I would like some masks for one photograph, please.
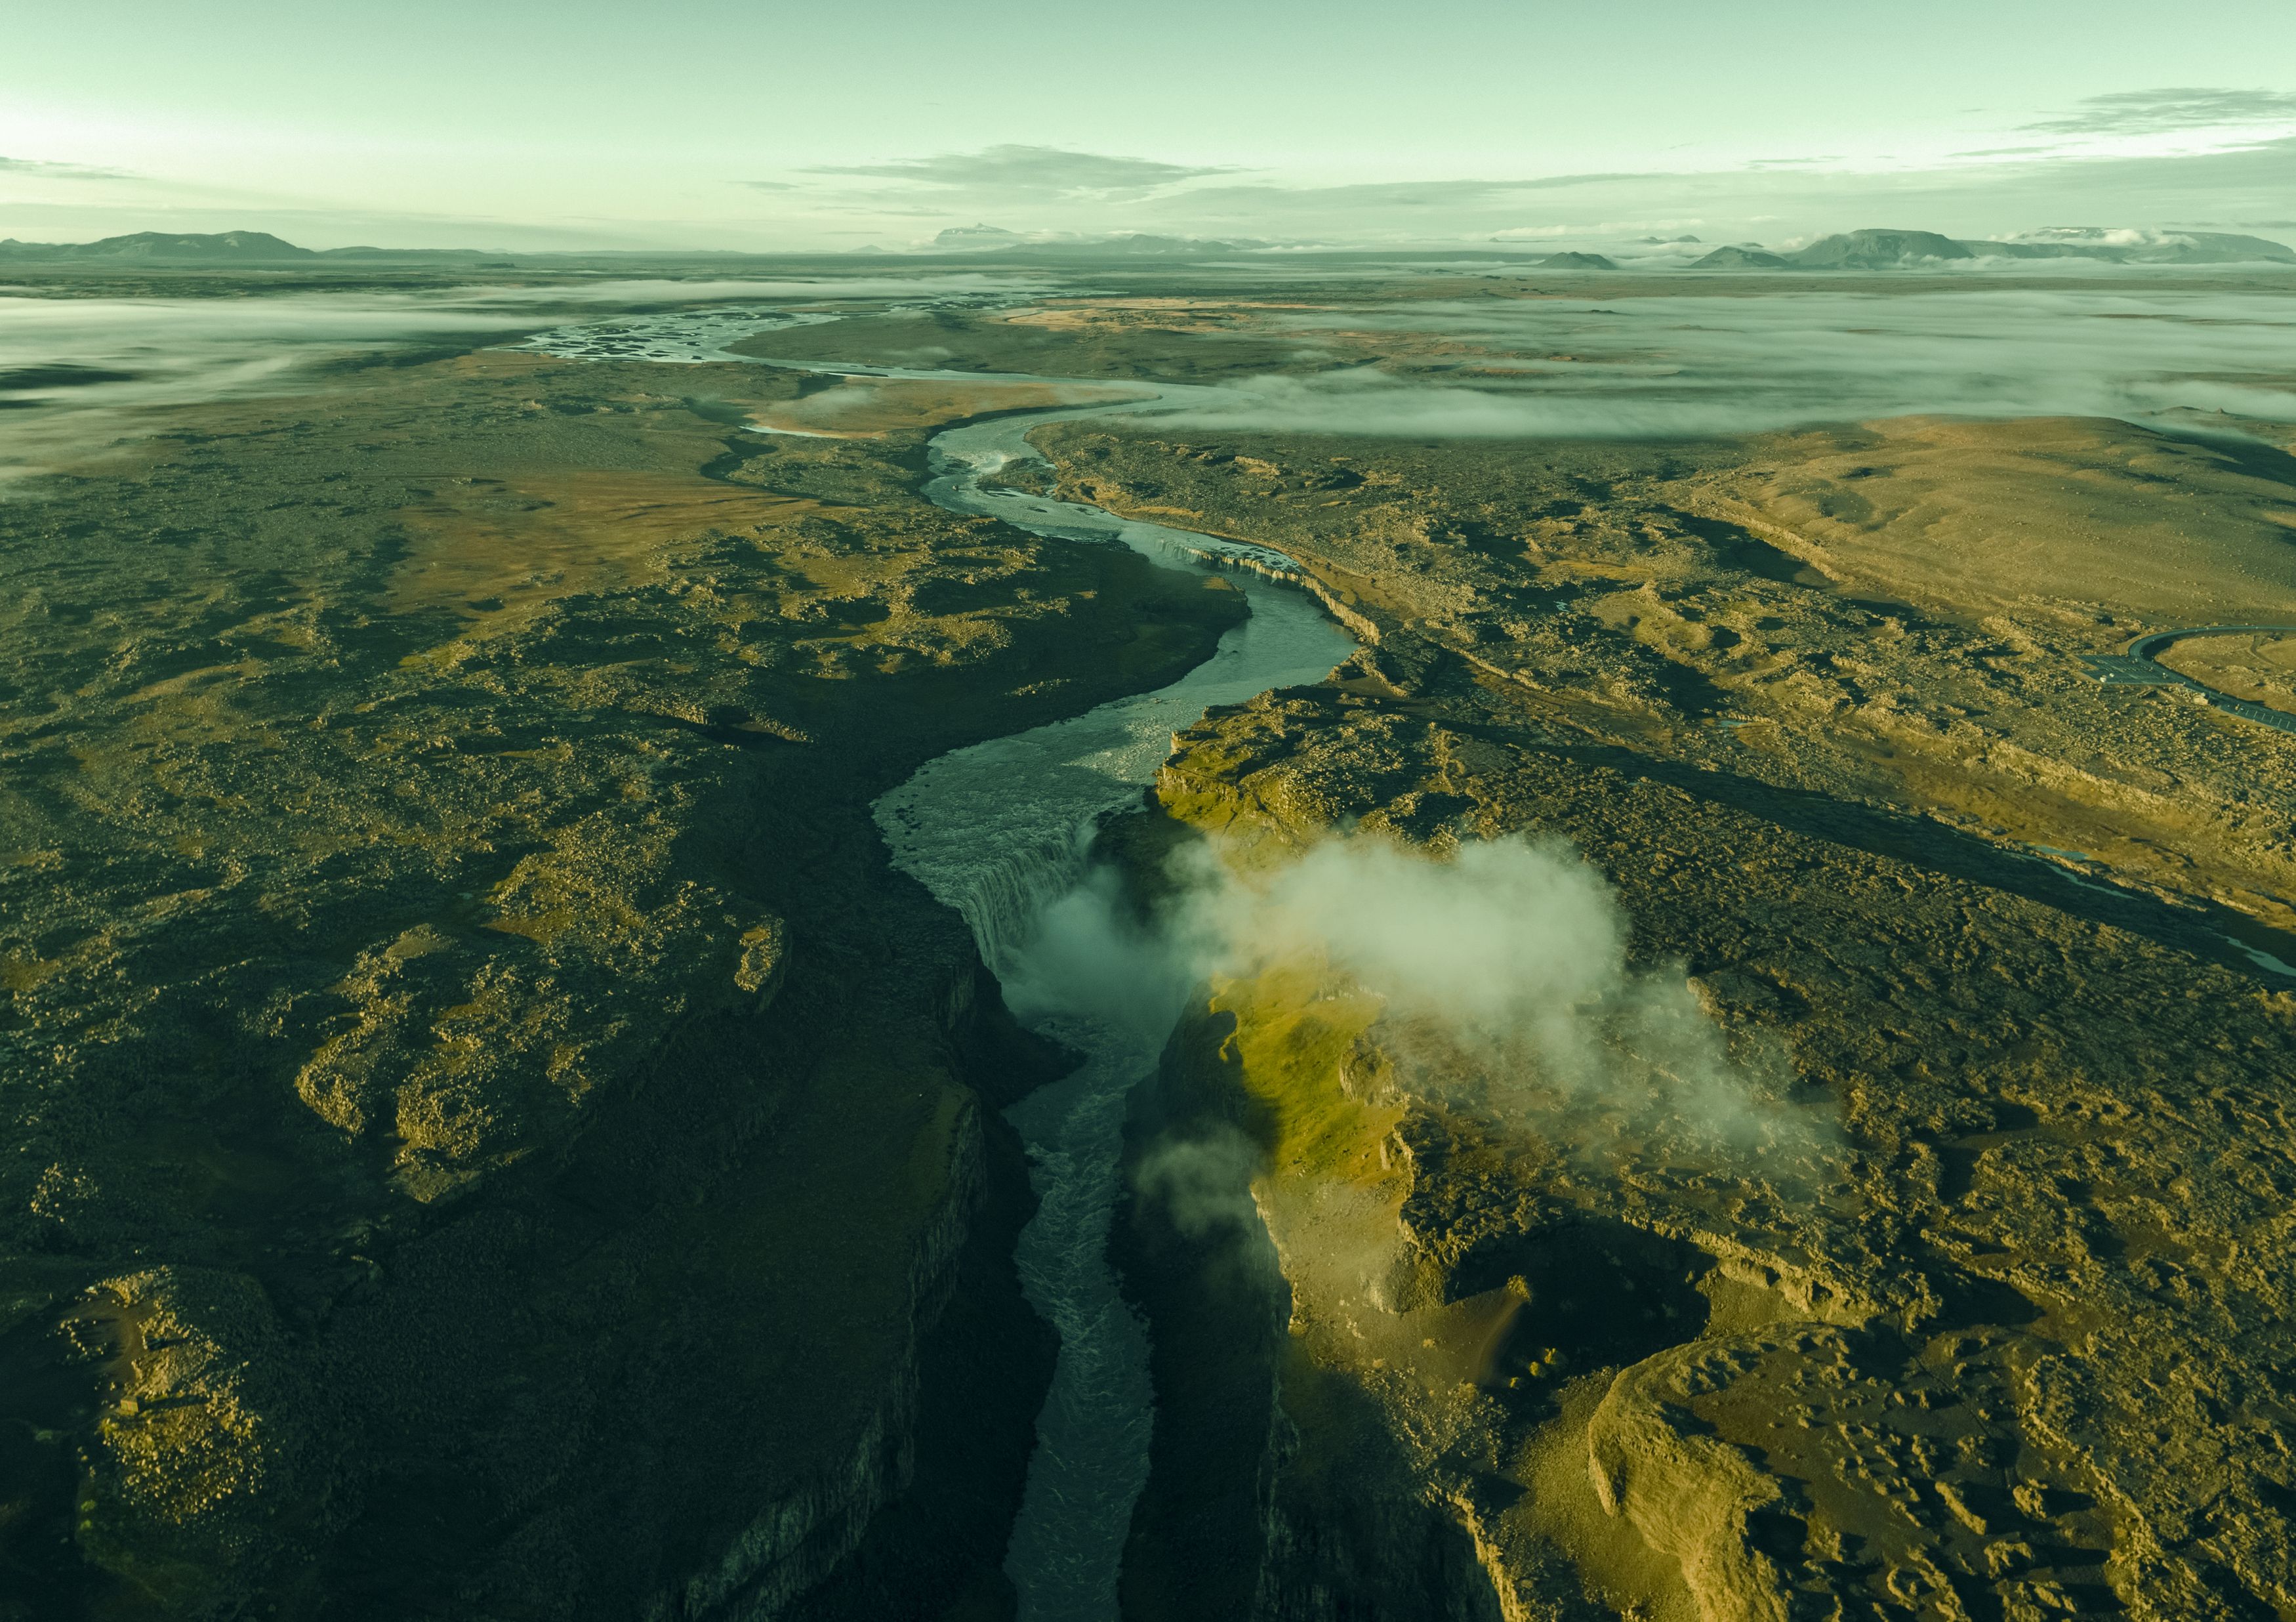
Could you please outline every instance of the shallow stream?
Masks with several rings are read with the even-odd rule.
[[[1117,1579],[1133,1504],[1146,1480],[1152,1411],[1144,1332],[1119,1292],[1104,1252],[1119,1188],[1119,1159],[1127,1093],[1154,1065],[1161,1042],[1080,1009],[1037,999],[1015,1004],[1023,1023],[1087,1057],[1076,1073],[1029,1096],[1008,1114],[1027,1147],[1040,1210],[1021,1237],[1017,1261],[1030,1303],[1057,1328],[1062,1342],[1005,1568],[1018,1588],[1021,1622],[1113,1622]],[[965,918],[990,968],[1010,982],[1044,910],[1079,882],[1089,831],[1101,813],[1134,803],[1171,748],[1171,737],[1212,705],[1237,703],[1272,687],[1317,681],[1354,651],[1355,641],[1305,592],[1238,572],[1252,612],[1202,664],[1165,688],[939,757],[877,803],[876,815],[898,865]],[[1279,555],[979,482],[1011,460],[1034,457],[1023,436],[1046,420],[1107,413],[1107,406],[1035,413],[957,427],[935,438],[929,498],[956,512],[990,515],[1032,533],[1123,544],[1166,566],[1202,572],[1221,557],[1260,569],[1290,564]]]

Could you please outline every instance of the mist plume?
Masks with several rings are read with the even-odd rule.
[[[1465,842],[1435,859],[1376,836],[1342,834],[1270,869],[1208,843],[1182,850],[1172,860],[1176,893],[1145,922],[1126,902],[1112,872],[1097,871],[1052,906],[1007,986],[1016,1008],[1078,1010],[1147,1044],[1162,1040],[1194,994],[1281,967],[1322,967],[1339,984],[1379,998],[1382,1011],[1372,1033],[1403,1091],[1482,1116],[1501,1130],[1534,1132],[1561,1152],[1632,1140],[1646,1153],[1725,1159],[1807,1131],[1770,1100],[1786,1073],[1783,1055],[1741,1041],[1735,1052],[1679,965],[1637,965],[1630,959],[1628,923],[1609,883],[1565,841],[1517,836]]]

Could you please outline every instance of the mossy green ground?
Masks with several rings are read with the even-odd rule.
[[[754,365],[669,368],[482,352],[334,374],[301,396],[180,410],[140,443],[11,492],[0,548],[0,1109],[13,1151],[0,1170],[1,1558],[41,1618],[219,1613],[260,1598],[282,1615],[627,1615],[729,1557],[761,1511],[857,1469],[857,1503],[895,1493],[903,1401],[995,1159],[969,1029],[973,954],[956,921],[887,871],[868,803],[931,753],[1167,680],[1206,653],[1236,602],[1112,548],[1041,540],[922,502],[924,426],[861,442],[760,439],[734,424],[800,391],[800,378]],[[1034,1346],[1007,1269],[1002,1328]],[[127,1320],[154,1311],[182,1324],[161,1346]],[[996,1421],[1024,1438],[1029,1396]]]

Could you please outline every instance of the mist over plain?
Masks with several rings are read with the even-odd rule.
[[[1452,346],[1454,355],[1164,387],[1168,405],[1150,414],[1174,425],[1228,430],[1464,438],[1708,438],[1901,415],[2103,416],[2242,432],[2242,421],[2296,422],[2296,311],[2274,292],[2179,285],[2083,290],[1909,286],[1874,292],[1784,288],[1613,296],[1414,300],[1259,314],[1253,330],[1296,341],[1308,366],[1349,348]],[[43,465],[127,430],[137,408],[298,389],[311,367],[348,356],[498,332],[507,342],[543,324],[610,307],[627,315],[725,301],[932,300],[1055,292],[1036,276],[957,273],[834,282],[807,278],[612,279],[587,283],[216,299],[0,298],[0,395],[12,408],[10,466]]]
[[[1275,324],[1306,340],[1429,335],[1468,348],[1454,363],[1398,370],[1358,366],[1302,376],[1264,376],[1196,390],[1162,421],[1234,430],[1447,437],[1671,438],[1759,432],[1819,423],[1910,415],[2160,416],[2198,412],[2284,423],[2296,417],[2296,315],[2285,298],[2239,291],[1816,291],[1582,299],[1517,298],[1414,303],[1390,309],[1287,314]]]
[[[53,463],[130,429],[134,411],[206,400],[293,392],[308,385],[313,369],[353,356],[497,334],[509,342],[551,324],[735,301],[801,302],[828,299],[933,298],[1016,291],[1024,279],[987,273],[849,279],[627,277],[525,285],[469,286],[406,292],[280,292],[251,297],[41,297],[0,292],[0,408],[10,411],[8,444],[0,450],[0,476]]]

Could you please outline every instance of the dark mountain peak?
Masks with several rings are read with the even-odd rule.
[[[933,238],[933,244],[938,247],[962,248],[1004,246],[1016,244],[1023,240],[1019,233],[983,223],[967,226],[950,227],[942,230]]]
[[[1693,263],[1690,268],[1719,269],[1773,269],[1788,268],[1786,259],[1755,247],[1728,245],[1715,250]]]
[[[2164,230],[2130,227],[2059,226],[2027,233],[2004,242],[1966,243],[1980,254],[2013,258],[2083,258],[2121,263],[2201,265],[2296,261],[2296,251],[2279,243],[2251,235],[2197,230]]]
[[[258,262],[307,259],[317,257],[313,251],[296,246],[266,232],[231,231],[209,234],[179,234],[144,232],[107,238],[64,250],[75,257],[191,260],[208,262]]]
[[[1933,232],[1886,228],[1867,228],[1826,237],[1788,257],[1794,265],[1822,268],[1893,268],[1931,261],[1967,260],[1977,257],[1966,244]]]
[[[1265,249],[1270,244],[1254,239],[1203,239],[1142,233],[1120,233],[1102,238],[1030,243],[1012,250],[1016,255],[1033,258],[1066,259],[1150,258],[1188,259],[1212,254]]]

